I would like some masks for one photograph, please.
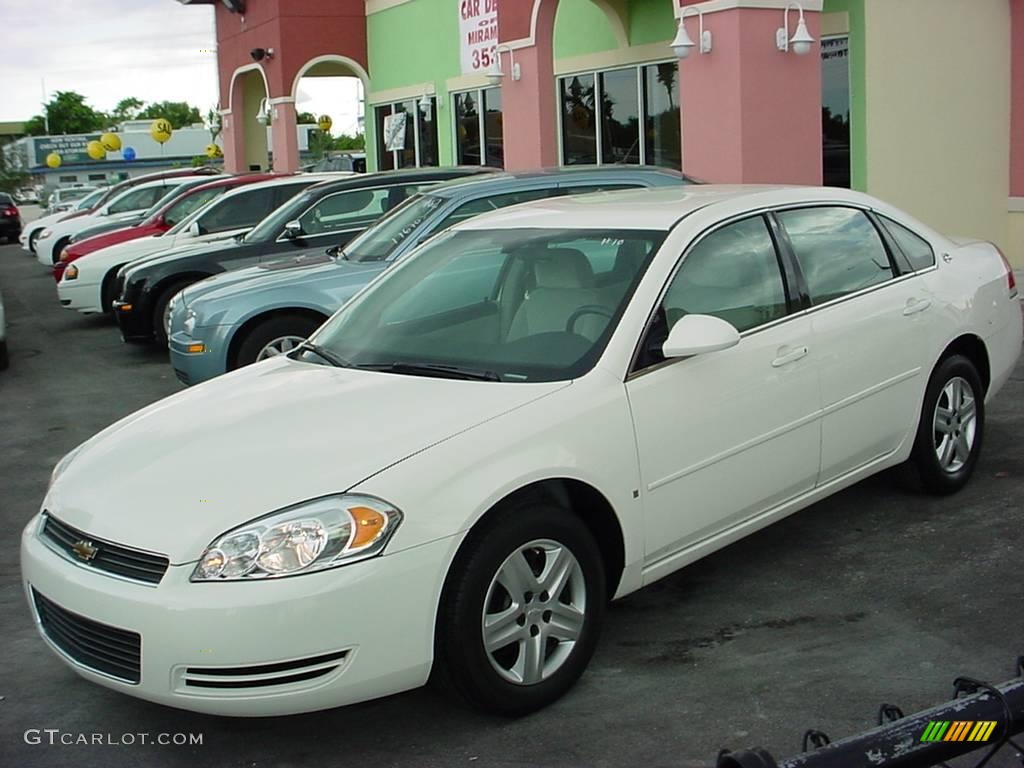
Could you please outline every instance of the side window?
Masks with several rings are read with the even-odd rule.
[[[789,236],[808,285],[813,304],[821,304],[887,281],[893,278],[893,270],[880,234],[865,214],[853,208],[831,207],[819,207],[778,212],[778,217]]]
[[[667,290],[662,307],[667,324],[666,333],[683,316],[689,314],[704,314],[716,316],[728,322],[742,332],[783,317],[787,314],[786,293],[775,248],[763,217],[756,217],[721,227],[700,241],[688,251],[681,267]]]
[[[935,266],[935,254],[929,243],[921,237],[906,227],[884,216],[878,217],[895,241],[900,250],[909,263],[912,271],[916,271]]]
[[[165,190],[163,186],[154,186],[154,187],[139,189],[134,191],[133,193],[127,194],[118,201],[110,205],[109,212],[112,214],[122,213],[151,207]]]
[[[275,187],[273,201],[267,213],[274,210],[298,195],[306,189],[312,182],[291,184]]]
[[[226,199],[198,219],[202,233],[213,233],[252,226],[267,214],[271,208],[274,192],[273,188],[263,188],[244,192],[232,198]]]
[[[458,207],[443,220],[433,231],[437,232],[443,230],[460,222],[490,211],[551,196],[556,191],[550,187],[542,189],[525,190],[487,197],[469,201]]]
[[[378,219],[387,211],[405,199],[406,188],[395,187],[350,190],[329,195],[320,200],[300,216],[299,221],[305,235],[316,235],[339,230],[367,227]]]
[[[191,194],[171,207],[164,216],[164,221],[167,226],[174,226],[193,212],[217,199],[228,190],[225,186]]]

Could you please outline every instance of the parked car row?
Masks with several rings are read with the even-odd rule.
[[[953,494],[969,481],[984,443],[986,406],[1010,377],[1020,353],[1024,326],[1013,273],[995,245],[948,238],[874,197],[839,189],[688,185],[683,177],[649,169],[590,169],[541,174],[493,174],[439,183],[425,172],[401,172],[311,185],[233,244],[218,243],[209,262],[187,249],[176,272],[170,252],[122,268],[117,309],[124,329],[125,305],[144,295],[150,335],[164,319],[153,287],[212,262],[217,274],[170,297],[170,341],[217,347],[174,352],[218,361],[196,378],[236,365],[211,327],[246,327],[241,315],[281,300],[289,317],[299,296],[309,296],[309,330],[283,324],[240,346],[268,359],[174,395],[128,416],[70,452],[56,467],[41,510],[22,533],[21,564],[26,594],[45,641],[83,677],[131,696],[204,713],[251,716],[296,713],[349,704],[438,681],[485,711],[516,716],[544,707],[565,693],[583,673],[598,643],[606,604],[875,473],[906,462],[929,494]],[[375,225],[326,254],[298,242],[332,231],[340,242],[381,214]]]

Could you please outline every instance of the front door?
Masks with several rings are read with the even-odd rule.
[[[666,292],[642,347],[641,360],[626,386],[634,420],[644,496],[647,568],[814,487],[818,469],[820,432],[818,374],[808,318],[791,314],[777,252],[764,218],[757,216],[720,227],[690,248]],[[728,321],[743,334],[739,344],[731,349],[666,362],[659,351],[671,325],[687,313],[713,315]]]

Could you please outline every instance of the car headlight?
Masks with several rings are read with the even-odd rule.
[[[71,264],[66,267],[63,273],[63,280],[73,280],[77,279],[79,273],[77,265]]]
[[[183,328],[186,334],[190,336],[192,335],[196,324],[196,315],[195,311],[190,309],[187,313],[186,318],[183,323]]]
[[[58,479],[82,448],[84,444],[78,446],[69,452],[57,463],[52,471],[48,485],[48,491]]]
[[[383,500],[368,496],[343,494],[312,500],[271,514],[229,531],[212,542],[203,553],[191,577],[192,581],[231,581],[269,578],[314,572],[344,565],[378,555],[382,551],[402,520],[402,513]]]

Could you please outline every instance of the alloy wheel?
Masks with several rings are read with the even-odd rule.
[[[263,360],[285,354],[293,350],[304,341],[304,337],[292,335],[286,335],[272,340],[262,348],[256,358],[257,362]]]
[[[519,685],[532,685],[548,679],[560,669],[572,652],[584,629],[587,593],[583,571],[576,557],[564,544],[548,539],[538,539],[521,546],[504,561],[491,580],[484,604],[481,626],[484,648],[492,667],[504,680]]]
[[[975,443],[977,426],[977,407],[972,386],[963,378],[958,376],[949,380],[943,387],[938,398],[933,419],[934,447],[940,467],[946,472],[952,474],[961,470],[970,457]]]

